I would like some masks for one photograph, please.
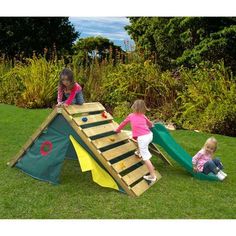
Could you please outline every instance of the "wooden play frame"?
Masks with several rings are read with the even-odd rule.
[[[101,103],[95,102],[93,103],[85,103],[82,105],[72,105],[68,107],[60,108],[55,108],[42,124],[28,140],[22,148],[12,160],[8,163],[12,168],[30,147],[34,141],[53,120],[57,115],[61,114],[89,148],[104,167],[109,173],[124,190],[129,196],[139,196],[144,192],[151,187],[143,177],[145,175],[149,173],[147,167],[140,158],[134,155],[134,152],[137,148],[137,144],[130,138],[128,133],[122,132],[117,134],[111,133],[118,125],[113,119],[113,118],[105,109]],[[156,145],[150,144],[150,151],[154,156],[158,157],[167,164],[172,165]],[[157,181],[162,177],[156,169]],[[92,138],[105,134],[105,136],[96,139]],[[125,155],[123,159],[119,160],[119,157]],[[114,160],[118,160],[115,163]]]

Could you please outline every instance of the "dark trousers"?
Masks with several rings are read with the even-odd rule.
[[[209,161],[208,161],[204,164],[203,173],[207,175],[208,174],[211,172],[215,174],[217,174],[219,170],[218,171],[218,167],[221,171],[223,168],[223,166],[220,160],[218,159],[214,159]]]

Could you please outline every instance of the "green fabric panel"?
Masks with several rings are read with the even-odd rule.
[[[98,161],[96,157],[93,153],[82,140],[78,134],[74,130],[67,121],[61,114],[58,114],[48,127],[46,131],[43,132],[29,149],[25,155],[20,159],[16,165],[16,167],[20,168],[21,170],[35,178],[46,181],[54,183],[59,183],[60,172],[63,162],[65,158],[77,160],[77,156],[72,144],[70,141],[69,136],[72,135],[77,141],[94,159],[103,169],[105,169],[103,165]],[[51,141],[53,146],[52,151],[48,155],[44,156],[40,152],[40,147],[44,141]],[[125,192],[118,184],[120,192]]]
[[[68,148],[66,153],[66,157],[65,158],[69,160],[78,160],[75,150],[71,142],[69,142]],[[79,165],[79,162],[78,163]]]
[[[211,173],[207,175],[206,175],[202,173],[196,173],[193,171],[192,164],[192,157],[178,144],[176,142],[165,127],[162,124],[158,123],[152,128],[153,136],[153,142],[159,145],[177,162],[196,178],[203,180],[218,180],[218,179],[215,175]]]
[[[19,168],[24,172],[30,175],[35,178],[46,181],[56,184],[59,183],[59,178],[62,165],[65,158],[65,154],[68,146],[69,140],[67,139],[55,130],[49,127],[46,132],[42,133],[21,159],[20,159],[16,165]]]

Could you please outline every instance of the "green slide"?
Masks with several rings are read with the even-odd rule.
[[[208,173],[210,174],[206,175],[202,173],[196,173],[193,171],[192,164],[192,157],[177,143],[176,142],[165,127],[161,124],[160,123],[156,123],[152,129],[153,135],[153,142],[156,144],[160,145],[169,155],[171,157],[183,167],[192,175],[198,179],[205,180],[209,180],[213,181],[216,180],[220,180],[212,173]]]

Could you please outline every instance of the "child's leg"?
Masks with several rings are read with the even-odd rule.
[[[223,165],[219,159],[218,158],[214,158],[216,159],[213,159],[214,164],[221,170],[223,169]]]
[[[152,164],[150,160],[146,160],[144,161],[149,171],[152,178],[156,178],[154,166]]]
[[[81,105],[84,103],[84,100],[82,91],[81,91],[77,93],[75,97],[76,101],[76,104]]]
[[[139,136],[137,140],[138,142],[138,146],[140,153],[141,156],[143,160],[149,171],[152,178],[155,179],[156,177],[155,173],[154,168],[150,160],[152,156],[148,148],[149,143],[151,142],[153,138],[153,134],[151,133],[149,133],[149,134],[141,136]]]
[[[203,173],[207,175],[211,172],[215,174],[217,174],[219,170],[218,170],[216,165],[215,164],[211,159],[210,161],[208,161],[204,164]]]
[[[216,158],[214,159],[213,160],[213,161],[217,167],[220,171],[218,172],[221,174],[225,177],[227,177],[227,174],[221,170],[223,170],[223,165],[220,160],[221,159]]]

